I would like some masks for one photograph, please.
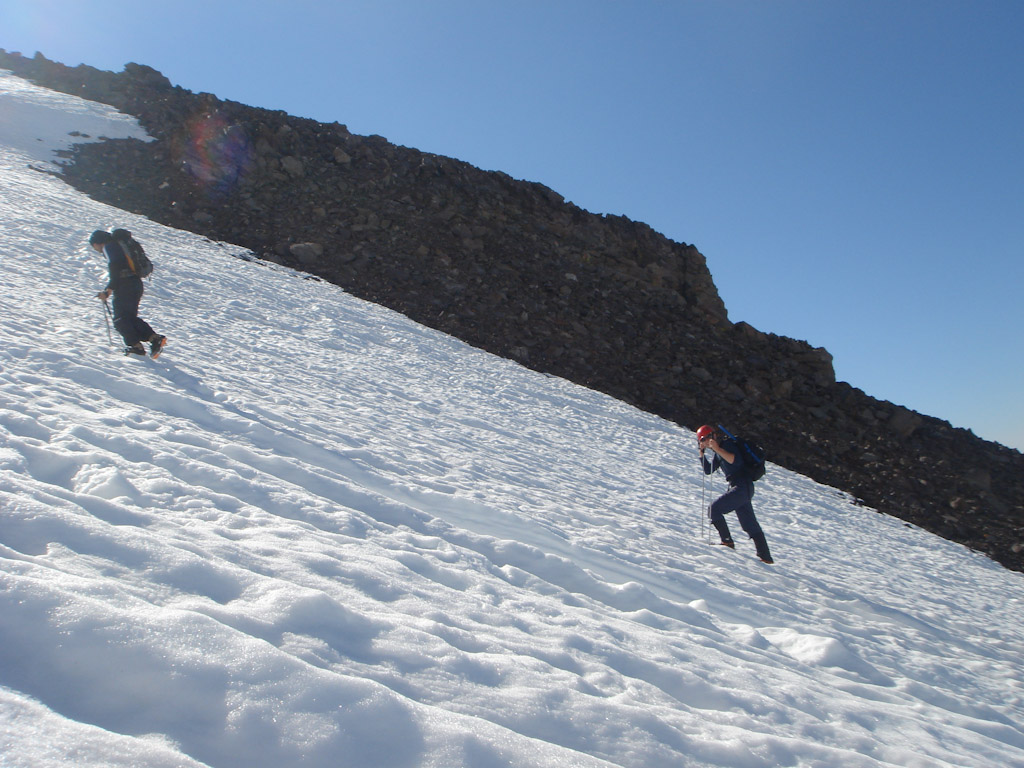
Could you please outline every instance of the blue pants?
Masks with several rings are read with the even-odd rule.
[[[131,346],[141,341],[148,341],[155,333],[147,322],[138,317],[138,311],[143,293],[143,284],[141,279],[136,278],[128,280],[121,280],[114,287],[112,303],[113,326],[123,338],[126,346]]]
[[[743,479],[712,503],[709,508],[709,518],[718,531],[723,542],[732,542],[731,534],[724,515],[730,512],[736,512],[737,518],[742,528],[754,542],[759,556],[763,558],[771,557],[765,536],[756,518],[751,502],[754,491],[753,481]]]

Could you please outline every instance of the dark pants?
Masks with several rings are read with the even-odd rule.
[[[709,506],[709,516],[712,523],[718,531],[723,542],[732,541],[731,533],[723,515],[734,511],[742,528],[754,542],[759,557],[770,558],[770,552],[763,532],[755,516],[751,501],[754,491],[753,481],[741,479],[738,484],[732,487]]]
[[[112,310],[114,327],[123,338],[126,346],[132,346],[141,341],[148,341],[155,333],[146,321],[138,317],[138,311],[143,292],[143,284],[141,279],[135,278],[121,280],[115,285],[112,300]]]

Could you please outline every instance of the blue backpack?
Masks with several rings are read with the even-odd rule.
[[[724,426],[718,425],[719,430],[728,438],[734,441],[743,458],[750,475],[751,480],[756,481],[763,477],[766,469],[765,460],[765,451],[759,444],[750,442],[729,432]]]

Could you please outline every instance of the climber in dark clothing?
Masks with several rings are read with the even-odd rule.
[[[147,355],[142,342],[149,342],[152,358],[158,357],[166,343],[166,337],[155,333],[148,323],[137,315],[144,288],[142,279],[133,272],[123,249],[110,233],[97,229],[90,238],[90,244],[96,251],[104,253],[108,260],[109,278],[107,286],[96,295],[104,301],[112,296],[113,326],[123,338],[126,346],[125,354]]]
[[[722,440],[717,431],[708,424],[700,428],[697,433],[701,462],[706,476],[721,468],[730,488],[710,505],[708,512],[711,522],[719,532],[722,544],[731,548],[735,548],[728,525],[724,517],[726,513],[735,511],[741,527],[754,542],[758,556],[765,563],[774,563],[765,536],[755,516],[751,501],[754,491],[754,483],[745,465],[743,456],[733,441],[728,439]],[[704,454],[706,448],[710,448],[715,454],[710,463]]]

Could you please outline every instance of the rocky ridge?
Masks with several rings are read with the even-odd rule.
[[[691,428],[714,419],[766,444],[770,460],[849,493],[871,506],[987,554],[1007,567],[1024,572],[1024,455],[941,421],[870,396],[836,379],[828,351],[730,321],[703,256],[694,246],[673,242],[638,221],[586,212],[542,185],[348,131],[344,125],[322,123],[185,91],[148,66],[129,64],[119,74],[0,51],[0,66],[46,87],[106,103],[137,117],[155,141],[114,140],[78,145],[63,174],[67,181],[95,198],[171,226],[243,246],[259,257],[295,267],[494,353],[609,394]],[[159,244],[146,244],[158,261]]]

